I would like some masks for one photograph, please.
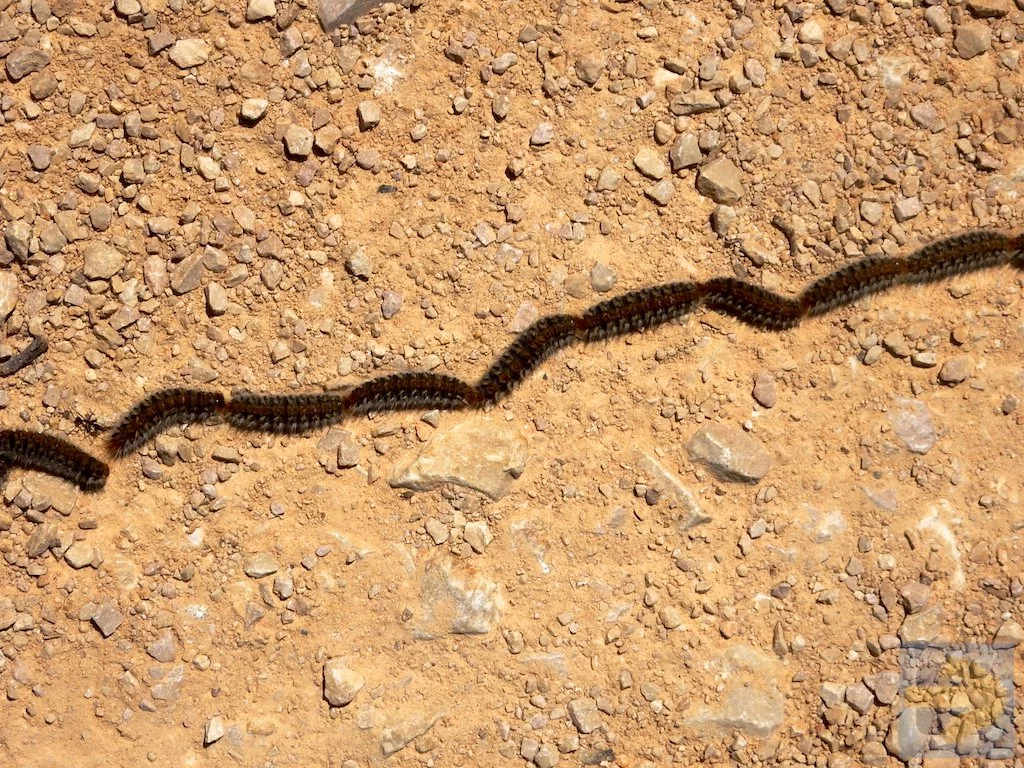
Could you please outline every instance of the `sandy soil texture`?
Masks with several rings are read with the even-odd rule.
[[[11,471],[0,511],[0,753],[6,766],[410,766],[919,765],[922,756],[1020,768],[1024,743],[1011,722],[1023,694],[1024,273],[1003,268],[869,298],[780,334],[758,331],[705,309],[650,333],[559,351],[504,402],[483,412],[382,414],[302,437],[276,438],[204,423],[171,430],[112,468],[107,488],[93,495],[38,473]],[[1023,225],[1022,0],[516,2],[391,4],[329,36],[319,27],[315,3],[266,0],[0,0],[0,361],[44,336],[49,350],[0,384],[2,426],[51,430],[102,456],[103,428],[147,393],[170,386],[286,392],[336,390],[388,371],[431,370],[474,380],[529,322],[654,283],[733,275],[787,294],[855,258],[902,254],[944,233]]]

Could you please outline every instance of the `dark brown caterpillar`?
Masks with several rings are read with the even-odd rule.
[[[403,372],[374,378],[354,387],[343,395],[343,407],[346,414],[364,414],[374,412],[441,408],[454,410],[476,405],[475,393],[472,387],[458,378],[445,374],[425,372]]]
[[[43,472],[66,480],[89,492],[101,490],[105,485],[109,472],[108,465],[64,439],[44,433],[17,429],[0,429],[0,465],[5,476],[7,469],[14,467]]]
[[[260,395],[241,391],[227,404],[219,393],[176,389],[159,392],[143,400],[122,420],[109,440],[112,452],[122,457],[171,424],[203,420],[222,413],[237,428],[282,433],[299,433],[337,422],[352,414],[425,408],[457,409],[482,406],[499,401],[517,387],[531,372],[555,351],[573,342],[594,342],[655,327],[692,312],[701,305],[763,330],[776,331],[794,328],[803,318],[817,316],[843,305],[896,286],[931,282],[949,276],[1007,264],[1024,270],[1024,234],[981,230],[956,235],[928,244],[905,258],[865,257],[816,280],[796,297],[780,296],[760,286],[730,277],[715,278],[702,283],[673,283],[640,289],[596,304],[580,315],[554,315],[538,319],[508,346],[474,386],[452,376],[435,373],[398,373],[371,379],[339,394]]]
[[[149,395],[135,405],[112,430],[107,443],[109,452],[116,457],[123,457],[136,450],[149,440],[169,427],[174,425],[205,421],[224,412],[225,397],[221,392],[176,388],[159,390]]]
[[[248,431],[260,431],[278,434],[301,434],[340,422],[346,415],[342,394],[328,392],[320,393],[269,395],[239,390],[233,392],[224,409],[228,423],[235,428]]]
[[[577,326],[581,323],[578,317],[567,315],[551,315],[537,320],[521,333],[504,351],[475,385],[475,394],[481,404],[496,402],[513,390],[542,362],[556,351],[572,342],[575,338]]]

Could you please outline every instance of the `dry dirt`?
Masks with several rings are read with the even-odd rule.
[[[371,765],[897,765],[918,755],[893,725],[907,697],[896,694],[905,643],[998,641],[1017,662],[1017,676],[974,708],[1021,694],[1024,338],[1022,275],[1004,268],[869,299],[783,334],[762,333],[706,311],[641,336],[561,351],[489,413],[398,414],[355,420],[330,434],[286,439],[239,434],[214,424],[175,429],[113,468],[107,489],[89,496],[35,473],[12,472],[0,512],[0,746],[7,766]],[[603,297],[658,282],[737,274],[785,293],[862,254],[898,254],[947,232],[1021,226],[1024,3],[1001,0],[870,2],[427,2],[413,10],[391,5],[328,37],[308,3],[241,2],[0,0],[0,55],[5,61],[0,130],[0,299],[10,355],[39,333],[51,341],[47,355],[2,384],[3,425],[60,431],[98,455],[104,450],[81,417],[109,424],[146,393],[168,385],[300,392],[347,385],[382,371],[429,368],[473,379],[534,315],[583,309]],[[1021,737],[980,738],[999,718],[970,722],[964,709],[943,716],[961,754],[987,752],[991,764],[1020,766]],[[687,451],[692,437],[714,425],[737,450],[733,460],[760,480],[723,479]],[[423,450],[449,482],[417,493],[390,481]]]

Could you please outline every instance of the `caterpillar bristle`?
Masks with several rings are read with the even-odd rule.
[[[278,434],[302,434],[340,422],[346,415],[343,396],[336,392],[271,395],[239,390],[233,392],[224,409],[227,422],[234,428],[246,431],[260,431]]]
[[[109,473],[108,465],[87,453],[68,441],[50,434],[19,429],[2,429],[0,433],[0,465],[6,478],[6,471],[12,467],[42,472],[69,481],[84,491],[90,492],[99,491],[105,486]]]
[[[472,387],[458,378],[446,374],[427,372],[403,372],[374,378],[354,387],[345,393],[343,400],[345,413],[364,414],[375,412],[426,409],[459,409],[468,407],[476,404],[475,393]]]
[[[508,394],[520,384],[535,368],[556,351],[572,342],[575,338],[579,319],[570,315],[550,315],[537,320],[521,333],[504,351],[480,379],[475,387],[476,397],[483,403],[492,403]]]
[[[157,391],[145,397],[130,410],[113,429],[108,439],[108,451],[115,457],[123,457],[133,452],[154,437],[171,426],[204,421],[222,414],[225,403],[225,396],[220,392],[180,388],[171,388]]]

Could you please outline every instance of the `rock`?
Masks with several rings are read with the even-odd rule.
[[[860,213],[862,218],[868,223],[874,226],[878,224],[884,216],[885,208],[882,204],[874,201],[864,200],[860,206]]]
[[[675,606],[665,606],[659,612],[659,619],[665,628],[671,630],[676,629],[682,625],[684,621],[683,613]]]
[[[57,528],[53,523],[40,523],[33,531],[26,542],[26,551],[29,557],[33,559],[40,557],[44,554],[52,547],[58,543],[59,539]]]
[[[695,494],[681,481],[679,477],[668,470],[650,453],[641,453],[638,460],[638,465],[641,470],[649,475],[660,491],[674,502],[674,508],[681,510],[675,522],[680,530],[685,531],[703,523],[710,522],[712,518],[703,511]]]
[[[932,102],[923,102],[910,107],[910,115],[913,121],[919,126],[926,129],[930,129],[938,117],[938,111]]]
[[[274,0],[249,0],[246,10],[246,20],[250,22],[255,22],[274,17],[276,14],[276,6]]]
[[[675,188],[673,182],[669,179],[664,179],[647,188],[644,192],[647,197],[660,206],[664,206],[669,203],[675,192]]]
[[[928,707],[908,707],[900,712],[891,722],[884,744],[889,753],[906,764],[916,758],[923,758],[924,754],[934,730],[935,711]]]
[[[900,598],[905,610],[909,614],[913,614],[918,613],[926,607],[931,595],[931,588],[928,586],[918,581],[908,581],[900,590]]]
[[[518,62],[518,56],[511,52],[506,52],[492,59],[491,64],[491,69],[494,74],[498,75],[502,75]]]
[[[662,158],[661,153],[648,147],[645,147],[640,149],[633,159],[634,166],[644,175],[653,180],[661,180],[668,174],[668,167]]]
[[[900,677],[899,672],[892,670],[884,670],[876,674],[866,676],[863,682],[873,691],[879,705],[888,706],[895,702],[899,693],[900,683]]]
[[[255,123],[264,117],[268,109],[269,105],[268,100],[261,98],[248,98],[242,101],[239,112],[242,119],[251,123]]]
[[[28,146],[27,152],[30,162],[34,170],[40,171],[44,171],[48,169],[52,161],[55,151],[51,148],[36,144]]]
[[[589,699],[576,699],[569,702],[568,707],[569,716],[573,724],[581,734],[589,734],[601,727],[602,719],[594,700]]]
[[[482,554],[494,538],[486,522],[480,521],[474,521],[466,524],[464,529],[463,538],[477,554]]]
[[[252,578],[261,578],[276,573],[278,569],[278,565],[272,556],[268,553],[262,552],[251,556],[246,562],[244,566],[244,571],[246,575]]]
[[[104,637],[109,637],[122,624],[124,617],[117,608],[116,604],[110,603],[105,603],[96,610],[91,617],[92,622]]]
[[[293,123],[287,128],[284,137],[285,148],[289,154],[296,157],[303,158],[307,156],[312,152],[314,140],[314,133],[306,127]]]
[[[533,762],[536,768],[554,768],[558,763],[560,758],[558,753],[550,744],[541,744],[538,749],[533,758]]]
[[[669,151],[669,161],[674,172],[699,165],[703,157],[699,144],[698,138],[694,133],[688,132],[678,136]]]
[[[774,377],[765,372],[761,372],[756,376],[752,392],[752,396],[756,402],[765,408],[769,409],[774,407],[777,401],[777,397]]]
[[[375,101],[365,100],[360,102],[357,108],[357,115],[360,131],[367,131],[376,127],[381,122],[381,113],[380,108]]]
[[[344,658],[335,658],[327,660],[324,666],[324,696],[330,705],[336,707],[344,707],[353,701],[365,684],[365,679],[359,672],[349,669]]]
[[[19,294],[19,282],[17,277],[12,271],[0,271],[0,322],[6,321],[17,305]]]
[[[319,0],[317,8],[318,17],[324,30],[329,34],[342,26],[351,24],[371,10],[381,5],[380,0]]]
[[[935,32],[941,35],[948,33],[952,27],[951,20],[948,12],[943,6],[929,6],[924,13],[924,19]]]
[[[600,173],[597,183],[597,191],[601,192],[608,191],[614,191],[618,189],[623,180],[623,175],[611,166],[606,166]]]
[[[863,682],[846,687],[845,698],[847,702],[857,713],[864,714],[873,706],[875,698],[873,694]]]
[[[686,446],[693,458],[705,464],[720,478],[727,481],[757,482],[766,475],[772,464],[771,456],[759,441],[738,429],[719,424],[710,424],[697,432]]]
[[[1000,18],[1008,15],[1012,8],[1011,4],[1009,0],[968,0],[967,7],[970,13],[977,18]]]
[[[381,747],[384,757],[389,757],[401,750],[414,740],[427,733],[436,721],[440,719],[440,715],[431,715],[420,713],[397,724],[386,727],[382,730],[381,741]]]
[[[150,692],[153,698],[159,701],[171,702],[177,701],[181,694],[184,679],[185,667],[181,663],[171,668],[163,677],[159,683],[151,687]]]
[[[95,552],[94,548],[83,541],[79,541],[72,544],[64,554],[64,558],[68,565],[77,570],[89,566],[92,562],[95,556]]]
[[[1011,619],[1007,619],[997,628],[992,641],[992,645],[998,649],[1003,649],[1014,648],[1024,643],[1024,629],[1015,621]]]
[[[971,365],[969,357],[964,355],[946,361],[941,367],[938,376],[940,382],[949,385],[955,385],[963,382],[970,376],[971,370]]]
[[[28,258],[30,248],[32,231],[31,225],[24,221],[20,220],[16,220],[8,223],[5,229],[5,241],[8,249],[18,258],[23,260]],[[6,271],[0,274],[7,274]]]
[[[612,268],[601,262],[597,262],[592,269],[590,274],[591,286],[595,292],[602,293],[610,291],[614,286],[617,280],[617,272]]]
[[[51,57],[49,53],[43,50],[27,46],[20,46],[6,56],[6,68],[8,77],[12,82],[16,82],[33,73],[41,70],[50,63]]]
[[[729,648],[725,653],[706,662],[706,668],[714,673],[723,684],[719,686],[721,703],[717,706],[698,705],[689,710],[692,714],[683,720],[684,726],[706,735],[727,736],[737,731],[747,737],[762,739],[770,737],[784,721],[786,699],[784,693],[785,668],[777,660],[745,645],[737,645]]]
[[[345,266],[347,271],[354,276],[363,279],[368,279],[373,273],[373,264],[372,260],[366,253],[364,248],[358,247],[355,252],[346,259]]]
[[[96,242],[86,246],[83,261],[83,272],[88,279],[109,279],[119,272],[124,264],[124,256],[115,248],[105,243]]]
[[[381,311],[382,317],[386,320],[392,319],[400,310],[403,304],[403,295],[392,290],[386,290],[382,292],[381,307]]]
[[[513,479],[518,478],[525,468],[527,456],[525,440],[512,428],[484,417],[464,421],[449,429],[437,433],[425,444],[416,457],[396,463],[390,478],[390,486],[422,490],[430,490],[444,484],[451,483],[479,491],[496,500],[506,493]]]
[[[923,212],[924,208],[919,198],[915,196],[901,199],[894,204],[893,208],[894,216],[897,222],[902,223],[919,215]]]
[[[214,716],[207,721],[204,727],[204,746],[208,746],[220,740],[225,735],[226,731],[223,719],[219,716]]]
[[[172,290],[176,295],[183,295],[196,289],[200,286],[204,268],[205,252],[197,249],[175,265],[169,277],[169,283]]]
[[[203,40],[198,38],[189,38],[176,41],[168,53],[170,61],[180,68],[185,69],[201,65],[207,61],[212,51],[211,46]]]
[[[207,181],[212,181],[219,177],[221,173],[221,168],[219,163],[211,157],[203,155],[198,158],[196,164],[197,169],[203,179]]]
[[[161,634],[159,638],[148,645],[146,649],[147,653],[154,659],[163,663],[168,663],[173,661],[176,656],[176,646],[174,638],[170,630],[165,630]]]
[[[990,49],[992,41],[992,33],[989,25],[983,22],[968,22],[957,26],[954,41],[954,47],[962,59],[970,59],[986,52]]]
[[[425,526],[426,531],[436,545],[440,545],[444,543],[448,540],[450,533],[448,526],[435,519],[429,519]]]
[[[670,102],[669,107],[672,114],[679,116],[694,115],[717,110],[721,107],[712,92],[700,90],[696,90],[674,96]]]
[[[445,555],[428,563],[420,580],[421,594],[421,606],[414,636],[418,639],[433,639],[448,634],[482,635],[491,632],[500,619],[505,603],[499,585],[485,578],[472,567],[464,563],[454,563]]]
[[[207,313],[210,317],[215,317],[223,315],[228,309],[229,304],[227,294],[224,288],[216,282],[212,282],[207,285],[205,290]]]
[[[944,616],[941,605],[934,605],[914,614],[906,616],[897,633],[904,647],[918,647],[926,645],[934,641],[939,635],[942,630]]]
[[[739,169],[726,157],[718,157],[701,168],[697,178],[697,191],[704,196],[723,204],[731,204],[740,200],[744,194],[744,190],[740,177]]]
[[[575,65],[575,70],[577,77],[587,85],[592,86],[598,82],[606,66],[606,61],[603,57],[595,55],[586,55],[578,58]]]
[[[543,147],[550,143],[554,138],[554,129],[551,123],[543,122],[537,125],[530,138],[530,145],[534,147]]]
[[[895,408],[889,412],[889,420],[897,437],[904,443],[908,450],[914,453],[923,455],[928,453],[935,445],[937,437],[929,409],[926,404],[918,400],[912,400],[904,398],[897,398]]]

